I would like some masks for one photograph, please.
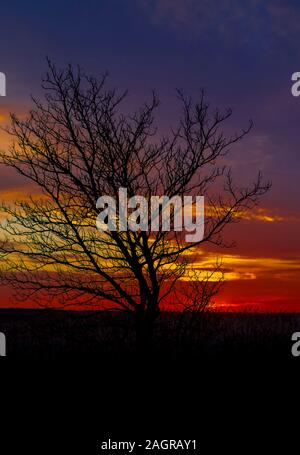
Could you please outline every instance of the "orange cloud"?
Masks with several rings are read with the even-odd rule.
[[[236,254],[218,254],[218,260],[222,265],[224,281],[243,280],[252,280],[264,278],[265,279],[270,278],[284,280],[297,280],[300,273],[300,258],[253,257]],[[216,265],[216,253],[198,251],[194,256],[187,266],[186,273],[182,280],[188,281],[193,276],[192,279],[200,280],[204,279],[209,275],[211,281],[218,281],[223,274],[219,271],[212,275],[211,274]],[[193,275],[191,273],[193,270]]]

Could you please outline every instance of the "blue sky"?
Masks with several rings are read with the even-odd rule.
[[[15,0],[1,2],[0,69],[7,74],[8,97],[0,99],[0,111],[25,110],[30,106],[30,94],[39,95],[41,78],[46,69],[46,55],[60,67],[68,63],[79,64],[89,73],[96,75],[109,70],[111,84],[121,89],[129,89],[128,106],[136,106],[149,96],[151,89],[157,90],[162,102],[158,119],[162,132],[175,122],[178,113],[174,88],[183,88],[186,93],[196,96],[200,88],[204,88],[213,106],[232,107],[235,112],[228,127],[230,131],[244,127],[251,117],[256,125],[250,136],[237,146],[231,157],[234,170],[243,179],[254,174],[261,168],[273,182],[273,191],[266,199],[270,207],[290,211],[298,208],[298,184],[300,176],[298,121],[300,114],[300,100],[291,96],[291,73],[300,70],[300,49],[298,43],[300,25],[300,4],[295,1],[226,0],[213,2],[204,0],[125,0],[49,1],[40,2]]]

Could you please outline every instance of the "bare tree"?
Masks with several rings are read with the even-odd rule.
[[[100,80],[84,75],[79,68],[75,70],[70,66],[60,71],[49,61],[49,69],[43,84],[45,100],[33,99],[34,107],[26,120],[11,115],[11,125],[8,129],[14,140],[10,150],[1,152],[0,163],[15,169],[39,187],[42,193],[40,198],[28,197],[13,204],[2,203],[2,210],[7,220],[1,227],[3,233],[1,245],[1,280],[33,298],[38,295],[40,300],[49,304],[52,299],[67,307],[78,303],[97,307],[101,305],[125,311],[134,316],[138,345],[144,347],[151,341],[154,324],[163,301],[170,295],[185,272],[189,259],[188,251],[199,244],[212,243],[223,246],[222,231],[227,224],[237,220],[245,211],[249,210],[268,189],[270,185],[262,181],[260,173],[251,186],[238,188],[234,185],[230,170],[219,163],[231,146],[242,139],[251,129],[251,125],[232,137],[227,137],[220,128],[231,115],[231,110],[212,112],[202,92],[196,104],[179,92],[182,113],[178,124],[167,137],[160,137],[154,122],[154,115],[159,103],[155,95],[132,115],[123,115],[120,108],[127,94],[106,88],[106,76]],[[205,235],[198,243],[187,243],[182,232],[166,232],[160,227],[158,232],[142,231],[98,231],[95,223],[98,212],[95,201],[103,194],[117,198],[120,187],[127,189],[128,197],[142,194],[148,201],[154,195],[178,196],[189,195],[204,195],[209,210],[205,220]],[[205,305],[209,301],[206,287]]]

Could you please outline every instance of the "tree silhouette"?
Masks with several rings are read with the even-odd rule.
[[[221,130],[222,125],[231,115],[231,110],[212,112],[202,92],[196,103],[178,92],[182,110],[178,125],[168,136],[160,137],[154,122],[154,115],[159,103],[156,94],[132,115],[123,115],[120,110],[127,94],[106,88],[106,75],[99,80],[85,75],[79,68],[75,70],[70,66],[60,71],[49,61],[49,67],[43,86],[45,93],[44,101],[33,99],[34,107],[25,121],[12,114],[8,132],[13,136],[13,144],[10,150],[1,152],[1,163],[14,169],[38,186],[42,192],[39,198],[28,197],[13,204],[1,204],[7,222],[2,223],[1,262],[1,280],[33,298],[37,297],[48,304],[54,299],[65,307],[84,304],[92,308],[102,306],[127,311],[134,319],[138,345],[144,348],[151,340],[154,324],[163,302],[176,287],[178,280],[185,274],[189,259],[188,250],[204,243],[224,244],[222,234],[224,227],[237,219],[254,205],[271,185],[262,181],[261,175],[248,187],[238,188],[234,185],[230,170],[219,163],[231,146],[249,133],[252,125],[232,137],[227,137]],[[160,223],[158,232],[142,231],[99,231],[96,227],[97,210],[96,202],[101,195],[109,195],[117,199],[119,188],[127,188],[128,196],[143,195],[148,201],[154,195],[178,196],[191,195],[204,195],[208,212],[205,218],[205,231],[203,239],[197,243],[186,242],[183,232],[165,232]],[[193,297],[191,308],[201,309],[209,303],[209,287],[206,279],[204,297]]]

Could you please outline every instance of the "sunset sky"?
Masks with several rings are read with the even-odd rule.
[[[0,125],[5,125],[12,110],[24,116],[31,106],[30,94],[39,97],[41,79],[46,69],[46,56],[62,68],[68,63],[80,64],[86,72],[98,76],[108,70],[111,84],[121,89],[129,89],[128,108],[134,107],[149,97],[154,88],[161,100],[158,119],[161,133],[165,133],[177,118],[178,110],[175,89],[180,88],[195,98],[202,87],[211,104],[220,108],[232,107],[233,115],[228,125],[228,133],[246,127],[249,119],[253,120],[254,128],[242,142],[233,147],[226,160],[231,166],[237,181],[251,183],[259,169],[272,184],[272,189],[263,199],[259,207],[245,219],[228,230],[226,237],[236,242],[236,247],[224,250],[201,248],[193,255],[195,267],[209,266],[217,256],[222,257],[226,283],[217,300],[219,309],[275,311],[300,311],[300,200],[300,99],[291,95],[291,75],[300,69],[300,3],[296,0],[244,0],[212,1],[206,0],[87,0],[83,3],[75,0],[43,2],[14,0],[1,5],[0,56],[0,71],[5,73],[7,78],[7,97],[0,97]],[[13,201],[31,192],[28,183],[7,169],[0,168],[0,199]],[[13,305],[7,290],[3,290],[1,306]],[[8,147],[8,138],[0,133],[0,148]]]

